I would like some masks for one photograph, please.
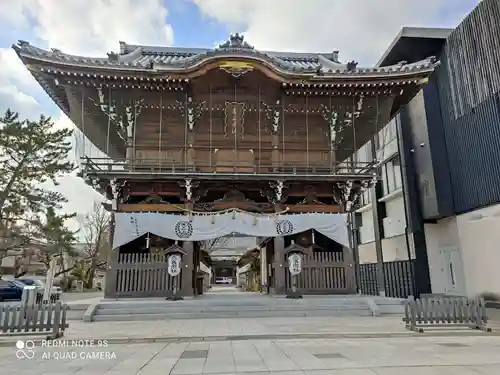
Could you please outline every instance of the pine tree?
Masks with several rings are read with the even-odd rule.
[[[50,181],[56,185],[59,177],[74,170],[74,164],[67,159],[71,148],[70,137],[73,130],[65,129],[54,129],[54,124],[50,117],[41,116],[38,121],[20,120],[18,113],[7,110],[4,116],[0,117],[0,258],[10,250],[24,246],[27,239],[19,230],[19,222],[27,219],[30,215],[43,211],[49,207],[58,208],[66,200],[63,195],[40,187],[41,184]]]
[[[41,243],[40,261],[49,269],[50,261],[54,258],[58,258],[58,262],[61,270],[67,269],[67,262],[68,258],[73,258],[77,255],[74,246],[76,242],[76,233],[67,228],[65,224],[66,220],[74,218],[77,214],[56,214],[54,207],[48,207],[44,213],[35,224],[35,229],[33,234]]]

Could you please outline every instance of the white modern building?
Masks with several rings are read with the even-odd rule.
[[[381,58],[379,65],[384,66],[395,64],[401,61],[417,61],[423,56],[435,55],[441,64],[422,91],[379,133],[377,138],[358,151],[357,157],[369,160],[375,155],[381,163],[381,184],[373,191],[365,193],[356,212],[356,230],[359,255],[361,289],[373,293],[384,289],[393,295],[395,290],[404,295],[404,277],[413,281],[410,292],[421,293],[445,293],[475,296],[486,293],[500,295],[500,71],[497,66],[500,59],[500,35],[493,31],[500,20],[500,2],[493,0],[483,0],[463,21],[456,29],[438,29],[404,28]],[[374,272],[377,268],[384,269],[384,288]],[[400,267],[397,273],[390,264],[408,262],[412,267]]]

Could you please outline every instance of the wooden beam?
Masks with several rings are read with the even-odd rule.
[[[313,212],[322,213],[343,213],[344,211],[341,205],[325,205],[303,204],[299,205],[291,205],[286,207],[289,213],[315,213]]]
[[[173,205],[165,203],[159,204],[118,204],[118,212],[182,212],[183,210],[177,206],[177,207]]]

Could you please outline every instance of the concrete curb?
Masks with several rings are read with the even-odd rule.
[[[153,343],[188,342],[205,342],[228,341],[267,340],[296,340],[341,339],[383,338],[434,337],[446,337],[455,336],[469,337],[473,336],[477,337],[482,336],[500,336],[500,331],[487,333],[480,331],[472,331],[433,331],[422,333],[411,332],[375,333],[349,333],[327,334],[277,334],[255,335],[206,336],[172,336],[141,338],[107,338],[103,337],[97,338],[67,338],[63,337],[58,340],[63,341],[76,341],[80,340],[89,341],[105,341],[109,344],[130,344]],[[13,340],[2,340],[0,337],[0,347],[14,347],[18,339],[11,338]],[[40,346],[44,340],[39,338],[34,338],[35,345]],[[20,339],[28,339],[25,337]]]
[[[93,305],[89,305],[83,315],[83,322],[89,323],[92,322],[93,319],[92,319],[94,315],[98,308],[99,304],[91,304]]]
[[[372,314],[372,316],[376,317],[381,315],[381,312],[379,307],[376,303],[374,299],[370,298],[368,298],[367,297],[366,302]]]

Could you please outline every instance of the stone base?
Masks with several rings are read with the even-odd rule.
[[[291,292],[286,295],[287,300],[288,299],[301,299],[304,297],[299,293],[297,292],[293,293],[295,292]]]
[[[171,296],[164,298],[168,301],[176,301],[183,300],[185,299],[181,296],[175,295],[176,296]]]

